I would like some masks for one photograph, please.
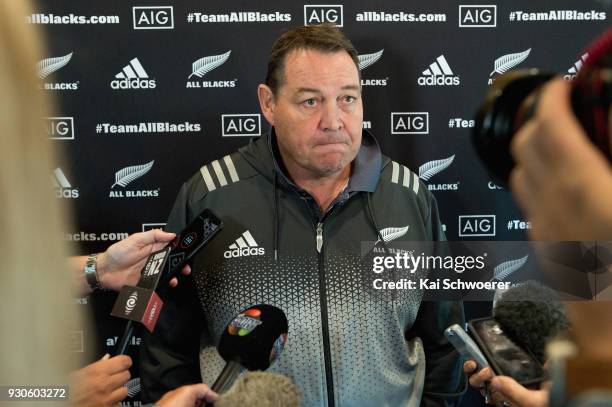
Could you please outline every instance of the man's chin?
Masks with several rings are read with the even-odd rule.
[[[334,175],[340,172],[346,168],[346,166],[350,164],[347,160],[337,159],[335,160],[325,160],[320,162],[316,167],[317,172],[323,176],[327,176]]]

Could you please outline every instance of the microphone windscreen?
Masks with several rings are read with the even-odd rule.
[[[569,328],[569,322],[562,304],[555,300],[555,295],[552,290],[534,281],[528,281],[511,288],[502,293],[495,305],[493,311],[493,316],[501,325],[506,333],[520,345],[527,348],[537,357],[540,362],[544,364],[546,342],[557,335],[566,333]]]
[[[282,375],[266,372],[256,371],[254,372],[248,372],[240,376],[229,390],[225,393],[219,396],[219,399],[214,403],[215,407],[237,407],[241,406],[260,407],[299,407],[301,403],[301,394],[297,386],[288,378]]]

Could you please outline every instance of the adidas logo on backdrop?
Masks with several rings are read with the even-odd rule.
[[[446,60],[444,55],[440,55],[434,62],[430,64],[428,69],[424,70],[421,77],[418,78],[417,83],[422,86],[455,86],[460,84],[460,78],[454,74]]]
[[[137,58],[133,58],[122,70],[122,71],[115,75],[115,79],[110,83],[111,88],[116,90],[119,89],[152,89],[156,88],[156,83],[155,79],[150,79],[147,73]]]
[[[66,177],[61,168],[56,168],[53,172],[52,180],[55,190],[57,198],[79,198],[79,193],[78,189],[73,188],[71,184]]]
[[[259,246],[249,231],[247,230],[233,243],[229,246],[229,250],[224,252],[224,258],[231,258],[247,256],[265,255],[265,249]]]
[[[572,67],[567,70],[568,74],[564,75],[563,78],[570,81],[574,79],[580,70],[584,62],[585,62],[589,55],[590,54],[586,53],[577,61],[576,61]]]

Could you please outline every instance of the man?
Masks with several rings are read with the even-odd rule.
[[[269,303],[284,310],[289,320],[289,341],[283,353],[271,370],[289,376],[304,393],[304,406],[350,406],[452,405],[464,388],[459,357],[442,335],[446,326],[464,321],[462,305],[455,302],[421,302],[422,292],[415,290],[377,297],[362,288],[360,242],[382,240],[382,229],[404,226],[405,233],[400,240],[444,240],[435,200],[415,174],[381,154],[377,141],[361,128],[363,111],[357,53],[348,39],[335,27],[325,25],[295,28],[281,36],[273,46],[269,59],[266,83],[257,87],[261,110],[272,127],[270,132],[234,153],[204,166],[180,191],[166,227],[176,232],[206,207],[212,209],[224,221],[224,231],[203,250],[193,264],[194,285],[182,284],[170,294],[154,335],[147,335],[141,350],[141,375],[144,399],[156,399],[163,391],[189,382],[214,382],[224,364],[214,347],[227,323],[242,309],[258,303]]]

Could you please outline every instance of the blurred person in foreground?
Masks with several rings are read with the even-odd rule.
[[[510,185],[515,198],[532,225],[529,236],[531,240],[582,241],[612,241],[612,169],[608,160],[590,141],[572,111],[570,103],[570,83],[559,78],[545,85],[541,95],[535,116],[518,131],[513,140],[511,148],[516,165],[511,175]],[[600,368],[589,371],[593,376],[602,374],[601,366],[612,366],[612,315],[610,303],[606,301],[577,301],[566,303],[567,312],[573,327],[572,338],[576,348],[576,356],[583,363],[591,362]],[[476,367],[475,361],[467,361],[464,365],[465,373],[472,374],[469,380],[471,385],[480,389],[488,382],[492,401],[512,406],[531,407],[549,406],[550,382],[537,391],[525,388],[509,377],[495,376],[488,367],[473,374]],[[612,405],[612,390],[595,395],[602,405]],[[612,110],[609,110],[608,124],[612,122]],[[575,405],[587,405],[585,401]]]
[[[4,145],[0,152],[0,189],[3,198],[0,202],[0,225],[6,237],[0,246],[0,255],[3,260],[3,282],[0,286],[2,305],[0,312],[0,342],[3,347],[0,359],[0,386],[64,386],[70,384],[69,397],[72,405],[82,406],[91,405],[99,406],[116,404],[128,394],[124,383],[129,379],[130,358],[126,356],[106,357],[76,372],[76,368],[82,366],[83,360],[68,350],[70,333],[77,327],[81,329],[86,326],[86,320],[68,300],[78,292],[83,294],[82,280],[71,275],[66,244],[60,238],[67,225],[67,216],[60,208],[49,184],[48,175],[59,158],[52,145],[41,133],[41,119],[50,115],[51,109],[48,100],[37,88],[34,71],[35,63],[43,53],[38,31],[24,24],[23,17],[31,13],[29,3],[0,0],[0,79],[3,92],[0,96],[0,131]],[[158,406],[191,406],[201,399],[211,401],[216,397],[205,384],[183,387],[167,393],[157,402]],[[117,257],[109,263],[112,269],[138,260],[144,253],[119,251],[115,248],[109,252],[122,253],[121,260]],[[143,236],[137,236],[126,242],[132,245]],[[66,405],[68,400],[63,399],[53,405]],[[126,249],[125,241],[117,246]],[[73,267],[79,259],[73,258]]]

